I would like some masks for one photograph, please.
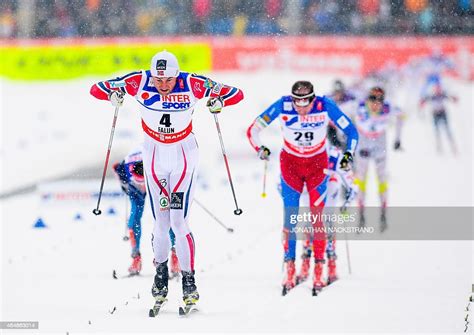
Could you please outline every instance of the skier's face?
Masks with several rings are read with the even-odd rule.
[[[371,113],[375,114],[379,114],[382,110],[383,104],[383,98],[376,96],[369,96],[367,99],[367,107]]]
[[[344,97],[344,91],[340,90],[338,90],[334,92],[334,100],[337,102],[342,102],[342,100]]]
[[[158,90],[159,94],[165,96],[169,94],[173,89],[176,83],[177,78],[173,77],[152,77],[153,79],[153,83],[156,89]]]
[[[293,102],[293,105],[298,114],[303,116],[307,114],[312,110],[314,103],[314,94],[313,97],[307,97],[300,99],[293,96],[292,98]],[[299,96],[305,96],[311,93],[310,92],[309,90],[303,88],[295,92]]]

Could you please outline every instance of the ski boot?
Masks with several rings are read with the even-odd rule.
[[[178,259],[175,248],[173,247],[171,250],[171,262],[170,275],[170,279],[177,278],[178,278],[181,271],[180,270]]]
[[[325,285],[321,279],[323,271],[323,265],[325,262],[324,258],[321,260],[315,260],[314,274],[313,283],[312,295],[316,297],[321,290],[322,290]]]
[[[283,283],[283,287],[282,294],[284,297],[288,292],[288,291],[295,287],[296,283],[295,280],[295,271],[296,273],[295,266],[295,261],[293,260],[287,260],[285,263],[287,272],[287,276]]]
[[[135,253],[132,253],[132,256],[133,260],[131,265],[128,269],[130,277],[131,276],[138,275],[140,272],[142,268],[142,265],[141,256],[139,252]]]
[[[328,272],[327,285],[329,285],[337,280],[338,278],[336,271],[336,259],[338,259],[334,256],[328,258]]]
[[[152,309],[150,309],[149,314],[150,317],[154,317],[158,314],[161,307],[168,300],[166,299],[168,292],[168,271],[167,260],[163,263],[158,263],[156,267],[156,273],[154,278],[154,282],[151,290],[152,294],[155,299],[155,303]]]
[[[191,312],[196,310],[195,306],[199,299],[199,294],[196,287],[195,282],[194,271],[182,271],[182,279],[183,297],[184,307],[179,307],[179,315],[182,316],[188,315]]]
[[[380,232],[382,233],[387,229],[388,225],[387,226],[386,212],[386,208],[382,208],[381,210],[380,223]]]
[[[299,275],[297,275],[296,280],[296,285],[297,285],[305,281],[309,277],[310,263],[310,256],[308,257],[305,253],[302,257],[302,262],[301,269]]]

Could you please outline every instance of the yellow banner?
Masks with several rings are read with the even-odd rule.
[[[110,75],[118,72],[149,69],[152,56],[156,53],[165,49],[175,54],[183,71],[190,72],[205,72],[211,70],[211,50],[209,45],[204,43],[189,43],[183,44],[171,43],[169,44],[140,44],[112,45],[80,45],[12,46],[0,47],[1,62],[0,75],[11,79],[28,80],[47,80],[70,79],[88,75]]]

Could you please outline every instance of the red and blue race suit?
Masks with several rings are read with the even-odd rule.
[[[320,218],[324,206],[328,179],[323,170],[328,167],[327,144],[327,128],[330,121],[343,131],[347,138],[347,150],[353,154],[358,141],[358,132],[350,120],[337,106],[332,100],[326,97],[316,97],[312,109],[305,115],[299,115],[295,109],[290,96],[283,96],[257,117],[247,131],[247,135],[253,148],[258,151],[262,144],[259,138],[259,132],[265,128],[277,118],[280,122],[284,141],[280,156],[282,194],[284,206],[284,242],[285,260],[294,260],[296,243],[295,218],[299,210],[299,200],[305,184],[310,197],[310,208],[315,217]],[[323,260],[326,243],[326,237],[322,229],[322,220],[317,219],[312,222],[314,228],[313,249],[316,260]]]

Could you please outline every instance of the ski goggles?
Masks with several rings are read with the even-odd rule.
[[[296,106],[301,107],[305,107],[309,105],[315,98],[315,96],[314,92],[311,92],[311,93],[304,95],[299,95],[293,94],[291,95],[292,101]]]
[[[383,96],[369,95],[368,98],[369,101],[374,102],[378,102],[382,103],[384,102],[384,98]]]

